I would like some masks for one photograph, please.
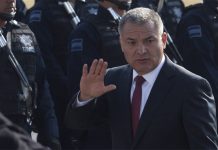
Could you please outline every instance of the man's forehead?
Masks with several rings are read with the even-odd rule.
[[[134,35],[146,35],[152,33],[151,31],[139,30],[132,30],[130,31],[126,31],[125,30],[124,35],[131,35],[129,36]]]
[[[154,32],[154,28],[150,26],[142,25],[136,25],[126,24],[123,29],[123,33],[126,34],[137,34],[141,33],[142,34],[146,34],[150,32]]]

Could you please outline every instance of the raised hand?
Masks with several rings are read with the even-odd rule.
[[[80,95],[79,97],[80,101],[83,101],[95,98],[100,96],[106,93],[116,89],[116,86],[112,84],[105,86],[104,81],[104,79],[106,71],[108,64],[102,59],[98,59],[100,60],[95,59],[92,63],[92,64],[88,73],[88,67],[86,63],[83,67],[82,76],[80,83]]]

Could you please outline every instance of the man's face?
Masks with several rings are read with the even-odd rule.
[[[161,60],[164,53],[164,49],[166,45],[167,37],[166,33],[160,34],[158,30],[159,29],[156,29],[154,24],[150,23],[142,24],[144,25],[139,25],[127,22],[124,26],[120,34],[120,41],[122,49],[123,52],[128,63],[141,75],[142,75],[151,71],[155,68],[157,67]]]
[[[14,15],[16,11],[16,0],[0,0],[0,14]]]

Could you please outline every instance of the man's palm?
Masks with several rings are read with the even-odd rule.
[[[104,83],[104,77],[106,72],[107,66],[107,62],[104,62],[103,59],[99,59],[101,60],[95,60],[93,61],[89,71],[88,73],[88,68],[86,64],[83,66],[83,70],[82,77],[80,83],[80,99],[83,100],[87,100],[95,98],[100,96],[106,93],[115,89],[116,89],[116,86],[112,84],[110,85],[105,86]]]

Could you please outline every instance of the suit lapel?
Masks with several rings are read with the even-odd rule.
[[[133,144],[133,148],[139,141],[141,136],[147,133],[145,133],[152,121],[152,119],[155,115],[155,114],[158,110],[158,109],[161,105],[161,104],[164,100],[166,95],[167,95],[169,88],[171,87],[170,78],[173,74],[172,67],[168,67],[173,64],[172,63],[166,56],[166,61],[157,78],[154,84],[148,99],[143,111],[142,116],[141,116],[138,128],[136,132],[135,139]]]
[[[132,136],[131,117],[128,116],[131,116],[131,109],[130,96],[130,92],[132,81],[132,69],[129,65],[121,76],[119,83],[120,87],[119,97],[122,99],[122,103],[123,107],[119,110],[123,112],[122,119],[120,122],[122,124],[123,128],[127,128],[125,130],[126,133],[123,134],[125,134],[129,144],[133,143],[132,142]]]

